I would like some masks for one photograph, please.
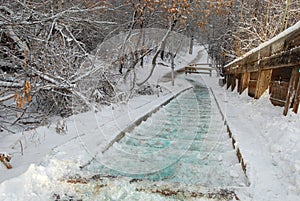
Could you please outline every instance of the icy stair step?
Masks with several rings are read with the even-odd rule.
[[[137,149],[139,147],[143,148],[144,147],[148,147],[159,148],[163,149],[166,148],[170,148],[180,150],[187,150],[198,151],[213,150],[217,151],[222,152],[233,149],[230,139],[219,141],[198,140],[194,140],[176,139],[173,140],[162,138],[138,139],[132,138],[127,138],[123,140],[125,141],[119,141],[121,142],[117,144],[122,144],[120,143],[126,144],[132,146]]]
[[[172,177],[166,180],[173,182],[179,182],[205,185],[210,186],[217,184],[220,186],[245,186],[247,182],[243,172],[239,164],[236,164],[229,167],[220,166],[200,165],[192,165],[189,163],[177,163],[175,168],[176,170],[176,177]]]
[[[156,148],[152,147],[136,147],[128,145],[123,145],[118,146],[118,150],[123,152],[128,153],[127,159],[130,160],[131,156],[141,155],[150,156],[150,155],[154,156],[156,155],[160,157],[167,158],[174,161],[181,161],[187,163],[197,164],[201,165],[205,164],[218,165],[230,166],[233,164],[238,163],[238,159],[235,155],[235,150],[230,150],[222,152],[218,151],[219,150],[212,149],[204,151],[179,150],[174,149],[171,147],[167,149]]]
[[[99,160],[104,164],[102,172],[109,174],[128,176],[136,178],[144,178],[153,180],[162,179],[172,182],[181,182],[205,185],[212,185],[217,184],[223,186],[244,186],[247,180],[237,159],[235,151],[232,146],[221,117],[217,110],[211,111],[212,107],[216,108],[215,102],[211,102],[210,96],[206,88],[200,87],[196,87],[194,91],[190,90],[179,96],[150,117],[132,130],[131,132],[126,134],[122,140],[115,144],[101,156]]]

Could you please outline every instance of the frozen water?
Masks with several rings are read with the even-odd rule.
[[[100,163],[94,163],[89,170],[95,174],[130,177],[137,179],[157,181],[161,180],[172,183],[176,182],[194,185],[195,184],[214,187],[241,186],[247,185],[247,179],[242,170],[225,129],[221,116],[217,110],[215,103],[211,101],[210,95],[208,89],[195,81],[189,80],[193,83],[194,88],[182,94],[161,109],[139,125],[113,146],[102,155],[97,158]]]

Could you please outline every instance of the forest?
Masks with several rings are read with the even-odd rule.
[[[151,74],[141,81],[137,81],[135,69],[143,70],[144,61],[147,57],[151,58],[151,68],[155,69],[159,58],[167,63],[171,61],[167,58],[177,56],[166,52],[168,39],[173,31],[184,35],[190,40],[185,41],[186,51],[192,51],[195,42],[205,46],[216,67],[220,72],[225,64],[241,56],[253,48],[275,36],[300,20],[300,0],[211,0],[207,1],[195,0],[125,0],[121,1],[103,0],[0,0],[0,132],[6,131],[12,133],[33,128],[40,125],[46,125],[53,116],[67,117],[76,113],[91,110],[98,110],[97,105],[125,101],[131,98],[133,94],[143,91]],[[110,47],[109,59],[104,63],[97,60],[97,55],[106,55],[98,45],[121,34],[125,36],[117,44]],[[152,28],[164,30],[158,42],[152,48],[147,47],[143,30]],[[126,44],[136,32],[140,32],[135,39],[134,49],[129,50]],[[131,85],[126,88],[118,87],[126,79]]]

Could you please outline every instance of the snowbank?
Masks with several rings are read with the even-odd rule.
[[[240,190],[240,196],[242,200],[258,200],[262,201],[277,200],[297,200],[300,195],[300,171],[299,167],[300,161],[299,153],[300,147],[300,131],[299,127],[300,121],[300,116],[291,112],[287,117],[282,116],[282,107],[274,107],[269,100],[269,96],[267,92],[258,100],[253,99],[247,95],[247,90],[240,96],[236,91],[232,92],[225,87],[221,88],[217,83],[217,78],[204,77],[206,82],[207,86],[212,88],[216,96],[222,110],[225,115],[226,120],[238,144],[247,166],[247,173],[251,184],[249,188]]]

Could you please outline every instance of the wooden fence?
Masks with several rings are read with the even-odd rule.
[[[200,64],[190,64],[190,65],[185,67],[185,74],[189,73],[189,74],[193,73],[204,74],[209,74],[211,78],[212,74],[213,67],[212,69],[212,64],[206,63],[202,63]]]
[[[235,60],[225,66],[224,72],[228,89],[234,90],[237,84],[237,89],[240,94],[246,89],[248,88],[248,95],[257,99],[269,88],[270,98],[271,102],[275,105],[284,107],[283,115],[287,115],[289,108],[293,108],[293,112],[297,113],[299,105],[300,93],[300,20],[298,23],[283,32],[270,40],[262,44],[258,47],[247,53],[242,57]]]

